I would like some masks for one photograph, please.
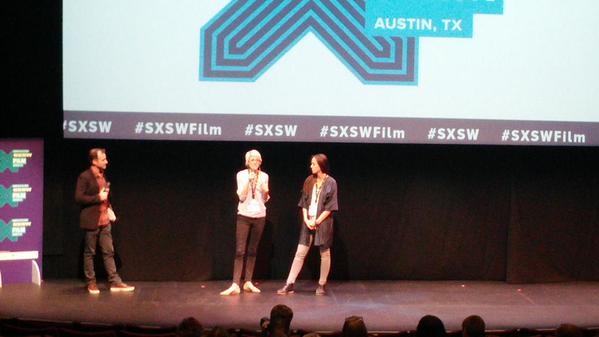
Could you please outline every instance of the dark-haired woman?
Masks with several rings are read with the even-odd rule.
[[[310,165],[311,175],[307,177],[303,185],[302,192],[298,205],[302,209],[303,223],[301,229],[299,243],[285,286],[276,292],[281,295],[289,294],[294,292],[294,283],[302,268],[309,249],[312,244],[319,247],[321,259],[320,274],[316,295],[326,295],[326,285],[331,263],[331,255],[330,250],[333,240],[333,212],[338,211],[337,194],[337,184],[334,178],[329,175],[329,167],[328,158],[323,154],[316,154],[311,157]]]

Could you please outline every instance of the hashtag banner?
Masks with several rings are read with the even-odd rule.
[[[539,122],[535,121],[476,120],[403,118],[323,116],[234,115],[228,114],[203,114],[199,115],[174,113],[107,113],[83,111],[65,111],[64,131],[67,138],[141,139],[166,140],[271,141],[302,142],[379,143],[458,144],[477,144],[570,145],[593,146],[599,145],[599,123]],[[90,125],[103,125],[107,127],[91,129]]]

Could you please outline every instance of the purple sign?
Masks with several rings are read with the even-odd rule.
[[[41,280],[41,270],[43,227],[43,150],[44,144],[42,139],[0,139],[0,284],[32,282],[39,284]]]

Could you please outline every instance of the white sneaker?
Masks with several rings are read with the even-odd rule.
[[[232,283],[232,285],[227,289],[221,292],[220,293],[221,296],[238,295],[240,292],[240,288],[236,283]]]
[[[261,290],[254,286],[251,281],[246,281],[243,286],[243,290],[247,292],[258,293],[262,292],[261,291]]]
[[[122,283],[112,284],[110,287],[110,291],[113,292],[131,292],[135,290],[135,286],[131,286],[121,282]]]

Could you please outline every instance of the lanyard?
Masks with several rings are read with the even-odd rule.
[[[257,185],[259,178],[260,171],[258,170],[256,174],[255,178],[253,182],[250,179],[250,186],[252,194],[252,199],[255,199],[255,193],[257,186]],[[249,169],[248,170],[248,177],[250,173],[251,173]]]
[[[320,185],[320,187],[317,182],[314,184],[315,192],[315,198],[313,198],[314,204],[318,204],[319,199],[322,189],[323,186],[325,182],[328,177],[328,175],[324,177]]]

